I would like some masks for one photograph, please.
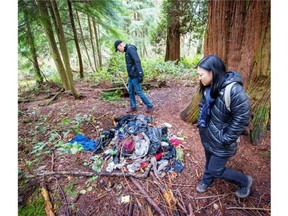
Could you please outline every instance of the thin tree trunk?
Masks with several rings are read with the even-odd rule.
[[[79,45],[77,33],[75,26],[74,20],[72,7],[71,0],[67,0],[68,5],[69,13],[70,20],[73,33],[74,40],[77,52],[79,63],[79,70],[81,80],[83,77],[84,79],[83,68],[83,64],[82,57]]]
[[[76,15],[78,22],[80,30],[81,36],[85,50],[87,57],[90,67],[92,70],[93,71],[95,72],[91,62],[90,57],[88,53],[88,51],[85,41],[84,35],[82,29],[80,20],[79,16],[78,11],[76,11]]]
[[[59,13],[56,1],[50,0],[50,2],[52,6],[53,12],[55,16],[57,33],[59,33],[57,35],[59,39],[59,43],[66,71],[65,69],[65,71],[67,75],[67,79],[69,87],[75,99],[79,98],[79,96],[74,86],[73,79],[72,71],[71,68],[70,63],[68,50],[66,44],[64,33],[62,26],[61,18]]]
[[[26,23],[27,29],[27,41],[29,45],[30,51],[32,56],[32,60],[35,73],[35,79],[38,85],[43,83],[43,77],[41,74],[38,62],[36,50],[35,45],[34,38],[33,34],[31,30],[30,23],[28,15],[28,12],[26,3],[23,0],[24,4],[24,18]]]
[[[47,37],[51,54],[58,72],[59,72],[63,85],[65,89],[68,89],[69,86],[67,80],[64,66],[59,53],[54,36],[52,28],[52,25],[49,19],[49,14],[47,9],[47,5],[45,1],[40,0],[36,0],[37,4],[38,2],[40,16],[42,16],[41,22],[43,26],[44,31]]]
[[[94,44],[93,37],[93,33],[91,25],[90,17],[87,15],[88,19],[88,23],[90,36],[90,41],[92,49],[92,53],[94,62],[95,71],[97,71],[96,57]]]
[[[93,21],[93,26],[95,35],[96,47],[98,58],[99,67],[101,68],[102,66],[102,61],[101,50],[99,40],[100,40],[99,37],[99,33],[98,35],[99,30],[97,31],[98,24],[97,26],[94,19]]]

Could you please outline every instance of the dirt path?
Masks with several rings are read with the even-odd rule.
[[[170,85],[170,86],[157,89],[151,89],[148,93],[156,108],[153,114],[153,124],[159,125],[165,122],[171,124],[172,128],[168,129],[173,133],[185,137],[183,161],[185,168],[180,174],[168,174],[162,180],[163,184],[172,191],[177,200],[181,200],[183,206],[187,209],[191,206],[195,215],[268,215],[271,203],[270,182],[270,132],[260,145],[256,146],[249,143],[247,137],[243,136],[236,155],[227,165],[251,175],[254,179],[251,195],[245,199],[237,199],[233,192],[237,189],[235,185],[217,179],[215,186],[203,194],[198,194],[195,190],[195,186],[201,177],[204,164],[204,154],[196,126],[181,121],[179,114],[190,102],[195,90],[193,86]],[[111,102],[103,101],[100,96],[101,89],[88,83],[77,84],[77,89],[85,97],[80,100],[74,100],[69,94],[60,94],[56,101],[47,106],[44,105],[46,101],[38,101],[19,104],[19,137],[20,141],[19,150],[19,169],[27,172],[23,157],[30,161],[31,144],[47,138],[47,131],[56,125],[61,125],[62,118],[73,119],[78,114],[96,118],[97,128],[108,129],[114,127],[113,122],[114,117],[124,115],[129,103],[129,99],[125,98],[120,102]],[[88,177],[78,177],[67,176],[60,178],[56,182],[55,178],[46,178],[46,183],[53,198],[57,215],[64,215],[68,210],[71,215],[127,215],[133,206],[134,215],[147,215],[149,211],[153,211],[153,215],[157,215],[152,208],[129,179],[122,177],[100,177],[92,183],[87,185]],[[83,162],[88,162],[92,154],[87,152],[82,152],[75,155],[55,155],[52,161],[50,154],[43,155],[32,167],[35,172],[35,168],[50,169],[53,162],[53,170],[62,170],[77,169],[89,172],[89,167],[83,167]],[[171,200],[169,211],[169,202],[165,202],[163,195],[156,186],[152,178],[148,177],[147,179],[139,181],[159,207],[165,210],[167,215],[187,215],[180,211],[176,212]],[[97,138],[97,129],[94,125],[88,124],[81,127],[83,134],[93,139]],[[72,183],[74,189],[70,191],[64,190],[68,204],[60,205],[63,201],[63,196],[59,195],[59,188],[65,188]],[[71,191],[78,191],[92,187],[92,190],[83,194],[71,195]],[[23,192],[18,194],[21,205],[28,195]],[[70,140],[75,134],[67,132],[64,142]],[[141,104],[137,113],[144,113],[145,107]],[[130,196],[130,201],[126,203],[121,199],[126,196]],[[46,131],[39,134],[39,127],[43,127]],[[41,94],[34,97],[45,97]],[[22,186],[18,185],[21,192]],[[32,131],[35,131],[34,138]],[[140,103],[137,97],[138,105]]]

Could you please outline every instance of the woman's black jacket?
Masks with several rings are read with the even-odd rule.
[[[229,157],[235,154],[237,149],[237,143],[236,141],[245,128],[247,127],[250,119],[250,101],[242,86],[243,82],[241,76],[238,72],[232,71],[228,71],[226,80],[223,83],[219,92],[219,96],[217,97],[211,109],[209,122],[207,128],[199,128],[200,135],[202,144],[207,151],[220,157]],[[231,102],[230,106],[231,112],[227,109],[225,105],[224,94],[225,86],[232,82],[237,82],[232,86],[231,93]],[[205,103],[205,96],[203,95],[200,101],[199,108],[199,114],[201,113],[201,109]]]

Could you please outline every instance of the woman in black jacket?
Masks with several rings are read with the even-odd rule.
[[[239,186],[236,195],[241,198],[246,198],[249,194],[253,179],[239,171],[226,167],[227,161],[236,153],[237,147],[237,140],[242,132],[248,125],[250,117],[250,102],[242,86],[243,84],[242,79],[239,73],[234,71],[230,71],[226,72],[225,66],[222,60],[216,55],[209,55],[200,60],[197,66],[197,71],[200,82],[200,93],[202,96],[199,106],[198,126],[202,144],[204,148],[206,160],[205,168],[201,182],[197,185],[196,190],[201,193],[206,191],[208,187],[212,186],[215,178],[220,178],[235,183]],[[226,106],[224,97],[225,87],[232,82],[235,82],[231,88],[230,101],[230,111]]]

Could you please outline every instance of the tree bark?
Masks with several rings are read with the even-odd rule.
[[[90,21],[90,18],[87,14],[88,22],[90,36],[90,40],[92,49],[92,53],[94,61],[95,72],[96,71],[97,71],[96,56],[96,54],[94,44],[93,37],[93,33],[91,25],[92,25]]]
[[[250,134],[252,143],[259,143],[266,134],[267,128],[269,126],[271,101],[270,100],[270,81],[271,77],[270,60],[270,41],[271,37],[270,26],[270,17],[271,2],[269,0],[265,1],[208,1],[208,29],[204,43],[204,55],[211,54],[216,54],[223,60],[226,65],[228,70],[235,70],[240,72],[244,82],[244,86],[251,100],[253,115],[253,128]],[[180,114],[181,118],[185,121],[194,123],[196,120],[195,115],[189,115],[197,109],[198,102],[196,94],[190,105]]]
[[[42,16],[41,22],[43,26],[44,31],[47,37],[51,54],[58,72],[59,72],[61,80],[65,89],[67,89],[69,85],[68,84],[66,76],[65,69],[58,50],[54,36],[52,28],[52,25],[50,21],[46,2],[41,0],[36,0],[38,4],[40,16]]]
[[[178,0],[169,0],[170,4],[171,4],[169,8],[168,9],[168,25],[166,47],[165,61],[176,61],[176,64],[180,59],[180,24],[178,10],[179,12],[179,4],[180,4]]]
[[[56,1],[50,0],[50,1],[55,18],[56,23],[57,35],[59,40],[60,50],[62,54],[63,61],[64,61],[66,76],[68,85],[68,89],[65,90],[71,90],[71,92],[73,95],[76,100],[77,98],[78,100],[79,96],[75,88],[73,81],[73,77],[71,68],[70,63],[69,55],[68,50],[66,44],[64,32],[62,27],[62,23],[58,8]]]
[[[83,77],[84,79],[83,68],[83,64],[82,57],[78,40],[77,32],[76,29],[74,19],[72,7],[71,0],[67,0],[69,12],[70,21],[71,23],[71,27],[73,32],[73,36],[77,52],[79,63],[79,70],[81,80]]]
[[[31,30],[30,23],[28,15],[28,11],[27,6],[25,2],[26,1],[23,1],[24,5],[24,18],[26,23],[27,29],[27,39],[29,46],[32,58],[33,65],[35,73],[35,79],[38,85],[43,83],[43,76],[41,75],[40,68],[38,63],[37,54],[35,46],[34,38],[33,34]]]
[[[95,21],[93,18],[93,26],[95,38],[96,46],[97,54],[98,58],[98,62],[100,69],[102,66],[102,61],[101,50],[99,40],[99,34],[98,36],[99,30],[97,32],[97,26]]]
[[[76,11],[76,15],[78,22],[79,27],[81,35],[81,36],[85,50],[87,57],[90,67],[92,70],[93,72],[94,70],[94,69],[91,62],[90,57],[88,53],[88,51],[85,41],[84,35],[82,29],[80,20],[79,16],[78,11]]]

